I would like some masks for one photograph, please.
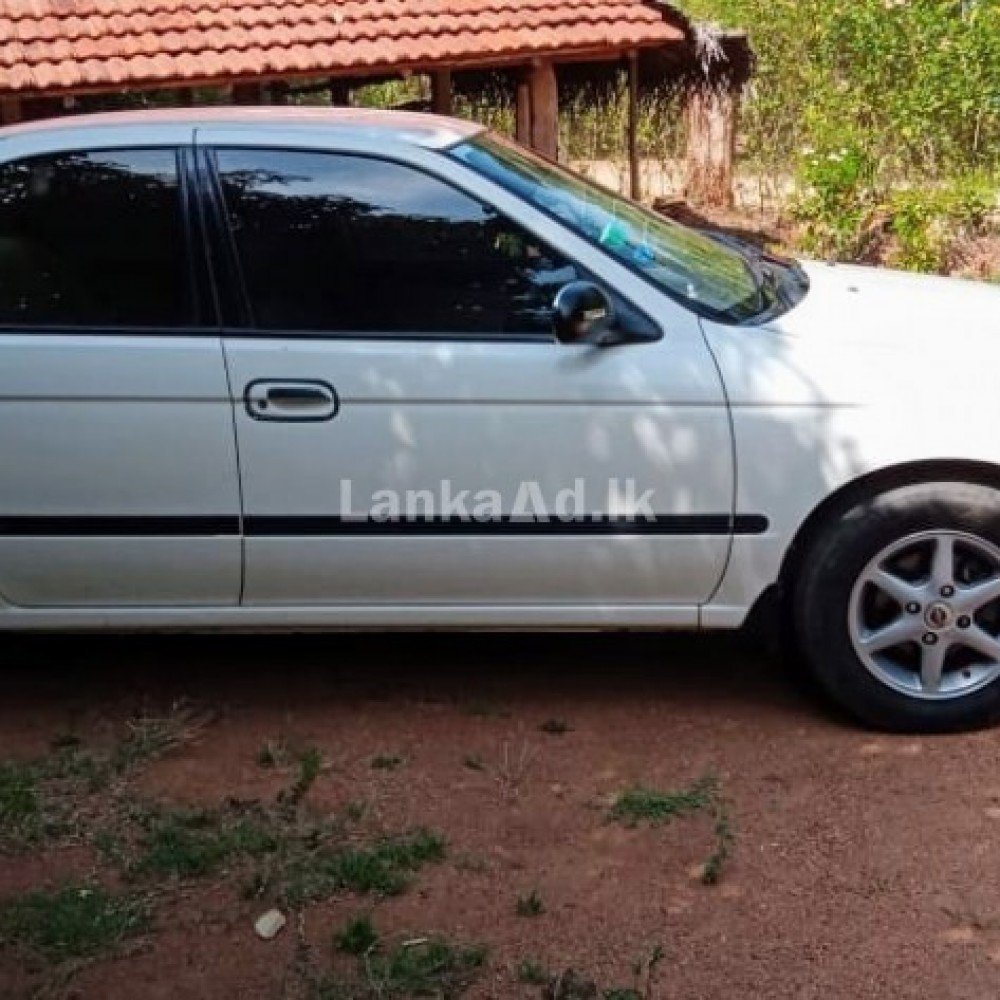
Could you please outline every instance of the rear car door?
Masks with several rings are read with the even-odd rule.
[[[241,283],[247,295],[243,311],[224,332],[233,389],[242,398],[236,414],[245,513],[247,605],[347,605],[361,621],[364,607],[410,606],[421,623],[435,622],[434,605],[467,609],[447,622],[502,623],[513,606],[519,623],[594,620],[689,624],[721,576],[730,541],[733,476],[729,425],[721,386],[695,319],[672,306],[670,330],[663,338],[637,299],[650,293],[614,267],[567,234],[557,249],[513,217],[438,172],[460,172],[428,153],[420,164],[358,151],[250,147],[238,132],[199,130]],[[555,341],[550,305],[559,287],[576,278],[596,276],[634,319],[654,330],[653,342],[605,350]],[[523,515],[525,492],[534,490],[551,516],[560,496],[592,519],[589,524]],[[623,521],[651,490],[655,521]],[[465,496],[466,511],[447,506],[446,497]]]
[[[241,575],[240,506],[231,408],[219,330],[199,301],[195,236],[189,224],[187,168],[191,128],[165,143],[147,134],[128,144],[120,129],[93,130],[74,143],[72,131],[15,134],[4,142],[0,167],[0,539],[0,601],[21,608],[99,608],[238,604]]]

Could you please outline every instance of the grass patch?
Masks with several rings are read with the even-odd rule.
[[[307,949],[300,957],[299,974],[307,988],[307,995],[315,1000],[407,1000],[411,998],[433,998],[437,1000],[458,1000],[478,977],[487,957],[485,947],[456,944],[441,936],[412,938],[390,947],[383,946],[375,929],[366,917],[348,924],[335,940],[336,948],[357,956],[356,972],[318,975]]]
[[[442,937],[406,941],[386,953],[375,953],[366,960],[366,971],[370,995],[381,998],[429,997],[449,1000],[459,997],[472,984],[485,962],[487,955],[486,949],[480,946],[456,946]]]
[[[14,899],[0,907],[0,944],[11,944],[25,947],[51,962],[92,956],[113,950],[123,939],[145,931],[149,924],[149,913],[145,902],[135,897],[114,895],[99,887],[67,886],[55,892],[35,892]]]
[[[193,706],[184,701],[178,701],[173,704],[165,716],[142,716],[126,723],[127,736],[114,746],[108,760],[108,767],[113,775],[121,775],[178,747],[196,739],[213,720],[213,714]]]
[[[713,807],[714,817],[713,833],[715,840],[715,845],[712,852],[703,864],[700,879],[704,885],[716,885],[719,881],[724,867],[730,856],[735,839],[727,805],[721,798],[716,797]]]
[[[284,765],[288,762],[289,756],[288,750],[283,740],[267,740],[259,748],[255,756],[255,760],[258,766],[264,769],[273,769]]]
[[[278,802],[284,819],[290,821],[307,794],[317,779],[323,767],[323,759],[321,751],[315,747],[308,747],[296,754],[296,771],[295,778],[291,785],[279,793]]]
[[[334,944],[338,951],[357,956],[361,956],[371,951],[378,944],[379,936],[370,917],[365,916],[351,919],[334,937]]]
[[[403,765],[404,761],[403,757],[399,755],[394,755],[380,754],[373,757],[371,761],[371,765],[372,769],[381,770],[393,770],[398,768]]]
[[[538,960],[526,958],[519,961],[516,971],[516,975],[518,982],[528,985],[542,986],[549,982],[550,974],[544,965]]]
[[[700,879],[704,885],[715,885],[720,880],[723,868],[731,855],[735,839],[728,807],[721,794],[717,781],[713,775],[706,775],[686,790],[665,792],[639,787],[625,791],[617,798],[609,813],[610,818],[633,827],[644,821],[654,824],[664,823],[676,817],[705,811],[711,815],[713,823],[713,850],[702,866]]]
[[[138,717],[126,723],[124,736],[110,748],[88,748],[73,734],[56,737],[49,755],[26,762],[0,761],[0,849],[18,850],[80,830],[83,815],[91,808],[90,797],[104,791],[116,780],[125,778],[145,764],[198,735],[211,720],[210,716],[178,701],[164,717]]]
[[[596,1000],[598,993],[595,982],[570,967],[559,975],[552,978],[543,991],[543,997],[547,1000]]]
[[[664,792],[643,787],[635,787],[620,794],[611,809],[609,818],[633,827],[643,821],[655,824],[664,823],[676,817],[692,814],[710,808],[716,793],[716,783],[714,777],[708,776],[697,781],[688,789]]]
[[[526,896],[519,896],[517,899],[515,909],[517,916],[522,917],[536,917],[542,915],[545,911],[545,906],[537,890],[532,890],[532,892]]]
[[[293,909],[327,897],[338,891],[348,890],[360,893],[398,894],[406,888],[412,875],[427,863],[440,861],[445,855],[445,842],[439,835],[425,829],[418,829],[400,837],[386,838],[369,847],[324,848],[303,854],[293,860],[281,877],[281,895]]]
[[[467,755],[462,759],[463,766],[471,770],[482,772],[486,770],[486,766],[480,755]]]
[[[278,851],[279,837],[261,821],[245,816],[230,820],[211,810],[195,811],[173,811],[150,818],[139,842],[142,855],[129,869],[133,875],[180,879],[203,877],[214,874],[229,862],[245,858],[256,858]]]
[[[116,830],[99,834],[103,853],[133,878],[185,880],[208,877],[227,870],[239,871],[244,898],[269,899],[294,909],[344,891],[390,895],[401,893],[422,865],[443,859],[446,848],[442,836],[422,828],[364,843],[351,833],[347,820],[364,816],[364,806],[347,804],[343,815],[310,822],[297,806],[322,767],[318,750],[301,753],[294,781],[271,806],[233,801],[217,809],[183,810],[152,809],[131,803],[119,814]]]
[[[0,829],[4,840],[30,842],[39,839],[44,825],[40,805],[36,774],[32,766],[12,761],[0,762]]]

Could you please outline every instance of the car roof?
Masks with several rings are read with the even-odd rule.
[[[225,127],[258,134],[269,129],[305,129],[329,132],[339,138],[380,138],[387,141],[433,148],[445,148],[482,131],[482,125],[427,113],[353,108],[270,106],[262,107],[239,107],[218,106],[192,109],[159,109],[62,116],[0,128],[0,139],[30,133],[48,133],[55,134],[98,128],[132,129],[146,131],[157,126]]]

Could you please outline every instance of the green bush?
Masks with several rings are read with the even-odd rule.
[[[803,225],[801,241],[804,250],[821,257],[839,259],[851,259],[861,254],[864,235],[864,225],[876,200],[874,166],[866,151],[855,143],[827,151],[805,150],[800,167],[800,191],[793,208],[793,214]]]
[[[747,154],[767,167],[784,168],[806,147],[829,150],[851,145],[857,138],[884,177],[918,176],[925,179],[939,179],[972,169],[996,172],[1000,165],[1000,2],[994,0],[730,0],[688,0],[682,5],[692,16],[746,29],[759,59],[752,91],[744,109],[743,130]]]
[[[973,235],[982,225],[996,203],[993,184],[977,174],[953,182],[930,188],[901,189],[893,192],[889,199],[890,231],[896,239],[897,246],[889,262],[903,269],[943,273],[947,268],[950,250],[956,238],[964,234]]]

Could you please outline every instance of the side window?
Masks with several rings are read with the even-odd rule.
[[[157,327],[189,324],[192,320],[176,154],[171,148],[60,153],[34,157],[0,165],[0,323],[34,326]]]
[[[258,149],[218,149],[216,155],[223,195],[256,325],[272,330],[413,334],[551,333],[551,306],[558,288],[579,276],[574,265],[487,206],[423,172],[391,162],[350,155]]]

